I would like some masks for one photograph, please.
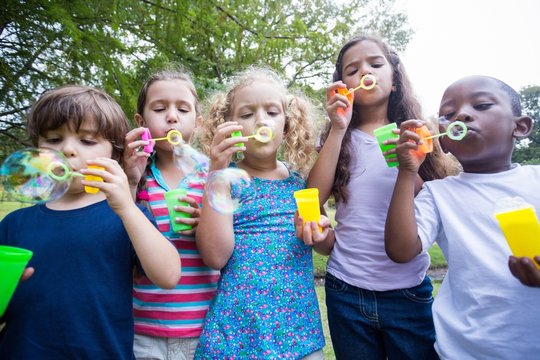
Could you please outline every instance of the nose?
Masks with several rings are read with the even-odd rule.
[[[371,67],[368,63],[364,63],[360,66],[359,71],[360,78],[361,78],[366,75],[371,74],[372,74]]]
[[[166,120],[168,124],[174,124],[178,122],[179,121],[178,114],[176,108],[171,108],[167,111]]]
[[[467,109],[462,109],[464,110],[461,110],[457,113],[456,120],[461,121],[465,123],[470,122],[473,120],[472,116],[465,110]]]
[[[268,121],[265,110],[263,109],[262,109],[256,112],[256,125],[259,126],[263,126],[268,125]]]
[[[77,156],[77,152],[76,147],[73,141],[68,139],[67,139],[62,143],[60,151],[68,158]]]

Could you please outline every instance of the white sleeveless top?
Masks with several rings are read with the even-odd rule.
[[[351,285],[368,290],[381,291],[409,288],[418,285],[423,280],[430,261],[429,255],[425,252],[406,264],[398,264],[389,259],[384,248],[384,231],[387,212],[397,175],[397,168],[388,168],[375,138],[359,130],[353,130],[351,136],[351,159],[349,165],[351,176],[348,186],[349,196],[347,204],[340,202],[336,204],[337,208],[335,219],[338,223],[335,229],[336,241],[327,266],[327,271],[334,276]]]

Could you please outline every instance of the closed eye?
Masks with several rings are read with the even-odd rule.
[[[86,145],[93,145],[97,144],[97,141],[89,139],[81,139],[81,142]]]
[[[493,104],[491,103],[481,103],[483,104],[478,104],[474,106],[475,109],[481,111],[487,110],[493,106]]]
[[[455,113],[451,112],[453,113],[448,113],[444,115],[442,115],[439,119],[439,121],[443,120],[444,121],[450,121],[451,119],[455,114]]]
[[[51,144],[56,144],[61,142],[62,140],[62,139],[58,137],[59,138],[54,137],[56,138],[46,138],[45,141],[46,143]]]

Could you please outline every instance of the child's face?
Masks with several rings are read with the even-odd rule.
[[[170,130],[177,130],[181,132],[184,141],[188,142],[193,132],[198,118],[195,105],[196,100],[187,83],[181,80],[161,80],[154,83],[149,87],[144,108],[144,114],[136,114],[136,121],[142,126],[148,127],[153,138],[158,138],[165,137]],[[154,147],[167,151],[172,151],[172,146],[166,141],[157,141]]]
[[[350,47],[343,55],[342,81],[346,84],[348,88],[353,88],[359,85],[361,78],[367,74],[371,74],[375,76],[377,81],[376,85],[373,89],[369,90],[360,89],[356,91],[354,101],[358,105],[370,105],[379,103],[382,101],[387,101],[392,90],[393,82],[393,71],[392,66],[385,57],[383,51],[375,42],[368,40],[364,40]]]
[[[461,163],[466,172],[497,172],[507,169],[510,165],[514,142],[515,116],[513,115],[509,96],[500,88],[495,80],[483,77],[475,76],[462,79],[449,86],[443,96],[438,114],[448,120],[440,122],[440,131],[444,132],[450,123],[458,120],[464,122],[469,129],[464,139],[457,142],[446,137],[441,137],[441,144],[444,150],[452,153]]]
[[[101,157],[111,158],[113,151],[113,145],[106,139],[94,133],[96,128],[93,118],[83,122],[79,130],[76,132],[70,129],[65,125],[57,129],[48,131],[44,136],[40,136],[38,140],[38,146],[56,150],[62,153],[67,159],[72,170],[77,171],[88,167],[87,160],[92,160]],[[71,192],[84,192],[83,188],[80,182],[81,177],[74,177],[69,190]]]
[[[231,112],[231,120],[236,121],[243,126],[242,134],[248,136],[256,133],[257,129],[262,126],[267,126],[271,128],[273,132],[273,139],[267,143],[261,143],[251,138],[246,144],[246,155],[261,156],[274,156],[282,142],[286,119],[285,110],[283,107],[284,97],[281,90],[273,83],[257,81],[241,88],[237,90],[234,96]]]

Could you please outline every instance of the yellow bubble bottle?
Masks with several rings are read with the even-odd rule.
[[[514,256],[519,257],[530,257],[540,270],[540,266],[534,261],[534,257],[540,255],[540,224],[533,206],[521,200],[520,204],[509,210],[496,211],[495,216]]]
[[[88,181],[96,181],[103,182],[103,180],[101,177],[92,175],[85,175],[85,180]],[[99,192],[99,189],[94,187],[88,186],[84,186],[84,189],[86,193],[95,194]],[[88,168],[101,170],[105,170],[105,168],[100,166],[94,165],[89,165]]]
[[[294,197],[296,201],[298,210],[300,216],[304,222],[314,222],[318,223],[320,220],[320,216],[319,193],[318,188],[306,188],[308,189],[299,190],[294,192]],[[322,231],[322,229],[319,225],[319,230]]]

